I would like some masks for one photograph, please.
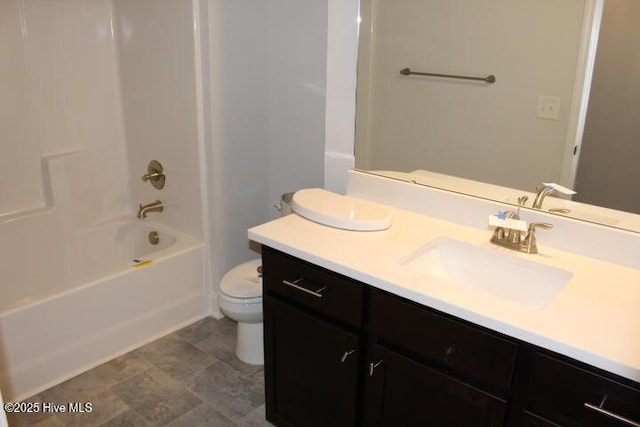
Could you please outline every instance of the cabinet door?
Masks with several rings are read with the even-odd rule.
[[[280,425],[307,426],[352,426],[356,425],[357,393],[358,336],[271,297],[265,296],[264,303],[265,325],[265,367],[267,419]]]
[[[364,426],[418,426],[495,427],[504,425],[506,405],[505,401],[395,353],[382,347],[371,347],[367,355],[367,370],[365,384],[364,415]]]

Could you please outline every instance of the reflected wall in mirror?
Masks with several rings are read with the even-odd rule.
[[[386,174],[511,203],[528,191],[530,207],[536,187],[543,182],[556,182],[579,191],[571,205],[577,218],[640,231],[637,217],[616,210],[640,213],[640,169],[635,164],[640,154],[640,84],[637,79],[640,69],[640,3],[636,0],[484,0],[479,2],[466,0],[361,0],[355,151],[357,168],[370,171],[419,172],[410,176],[396,173]],[[399,74],[405,68],[421,72],[475,76],[495,75],[496,83]],[[567,201],[559,200],[542,208],[566,208]],[[612,208],[601,210],[589,204]]]
[[[578,194],[574,200],[631,212],[640,213],[640,168],[638,164],[640,157],[640,42],[640,3],[636,0],[605,0],[602,22],[595,61],[588,108],[575,184]]]

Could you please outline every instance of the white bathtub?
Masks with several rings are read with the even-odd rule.
[[[203,243],[188,236],[138,220],[118,220],[77,232],[64,243],[64,249],[51,252],[47,260],[14,255],[11,265],[5,264],[10,273],[3,276],[12,280],[0,296],[0,387],[6,400],[14,401],[36,393],[206,315],[209,310],[204,283]],[[152,231],[157,231],[160,238],[158,245],[150,245],[147,234]],[[152,260],[143,266],[134,267],[133,259]]]

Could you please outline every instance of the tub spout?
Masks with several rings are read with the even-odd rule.
[[[157,201],[144,205],[140,204],[138,210],[137,217],[141,219],[146,218],[148,213],[151,212],[162,212],[163,210],[163,205],[161,201],[159,200],[155,200]]]

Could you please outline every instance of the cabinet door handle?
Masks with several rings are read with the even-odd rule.
[[[374,372],[375,369],[382,364],[384,360],[380,360],[377,362],[370,362],[369,365],[369,376],[373,376]]]
[[[284,280],[282,282],[283,284],[294,288],[314,296],[318,298],[322,298],[324,296],[320,293],[327,289],[327,286],[322,286],[318,289],[312,290],[302,286],[304,279],[300,278],[292,281]]]
[[[344,363],[348,357],[350,355],[354,353],[355,353],[356,350],[354,348],[353,350],[345,351],[341,358],[341,363]]]
[[[639,423],[627,418],[609,411],[599,406],[586,402],[585,401],[584,406],[589,409],[615,419],[621,422],[630,426],[636,427],[640,427],[640,423]]]

